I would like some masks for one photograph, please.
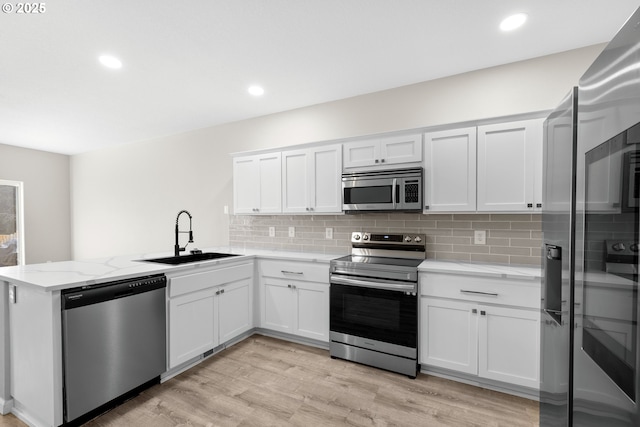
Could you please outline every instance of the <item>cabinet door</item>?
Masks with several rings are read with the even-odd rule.
[[[412,134],[410,135],[406,135],[383,138],[380,141],[380,163],[387,164],[396,164],[422,162],[422,134]]]
[[[264,278],[261,288],[261,327],[274,330],[288,333],[292,333],[293,327],[293,321],[295,310],[293,296],[294,296],[291,282],[278,279]]]
[[[233,158],[233,176],[234,214],[254,214],[259,205],[259,191],[258,182],[259,178],[258,173],[257,160],[255,156]]]
[[[278,213],[282,211],[281,200],[281,154],[279,152],[234,158],[233,163],[233,173],[234,213],[241,214]]]
[[[540,331],[539,312],[510,308],[479,306],[480,311],[478,371],[479,376],[487,378],[539,389],[539,365]]]
[[[512,211],[531,212],[536,209],[536,202],[534,198],[536,185],[541,186],[541,172],[536,172],[535,167],[541,167],[542,125],[542,120],[538,119],[483,126],[478,127],[477,162],[477,211]],[[535,179],[540,180],[538,184]]]
[[[309,207],[311,212],[327,213],[342,213],[341,179],[342,157],[342,145],[334,145],[332,146],[318,148],[311,150],[310,161],[311,184],[310,205]]]
[[[169,299],[169,368],[175,367],[215,347],[217,340],[217,326],[214,320],[214,301],[215,293],[213,289],[208,289]]]
[[[442,211],[476,211],[476,127],[466,128],[425,134],[425,212]]]
[[[222,286],[216,290],[217,297],[217,307],[219,331],[219,340],[218,344],[224,343],[232,339],[249,330],[253,327],[253,309],[252,304],[253,282],[253,278],[248,278]]]
[[[282,152],[282,184],[283,212],[297,213],[302,212],[309,212],[310,202],[309,204],[311,183],[309,181],[311,177],[310,164],[309,158],[311,154],[309,150],[294,150]]]
[[[477,374],[477,363],[478,343],[477,339],[478,319],[476,304],[422,297],[421,301],[420,322],[420,343],[419,356],[421,364],[450,369],[471,374]]]
[[[371,140],[367,140],[345,143],[343,146],[344,168],[355,168],[375,165],[380,163],[380,145],[378,141],[373,139]]]
[[[258,156],[259,182],[255,183],[259,190],[259,200],[258,213],[278,213],[282,212],[281,197],[281,152],[276,153],[271,153]]]
[[[329,286],[325,284],[302,282],[293,282],[296,303],[296,308],[294,320],[294,333],[298,335],[326,342],[329,342]]]

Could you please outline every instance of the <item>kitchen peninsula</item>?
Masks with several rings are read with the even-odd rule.
[[[0,282],[3,288],[2,299],[4,310],[2,329],[2,339],[4,370],[2,404],[2,413],[12,412],[24,421],[36,426],[57,426],[63,423],[62,329],[61,320],[61,291],[88,285],[94,285],[124,279],[164,273],[169,279],[168,297],[171,297],[171,278],[182,277],[208,271],[238,271],[238,267],[244,267],[241,272],[250,277],[249,290],[252,297],[254,286],[253,281],[254,259],[256,255],[267,258],[325,263],[328,271],[328,260],[334,256],[299,253],[287,253],[279,254],[268,251],[257,251],[247,252],[215,248],[217,252],[225,251],[239,255],[230,258],[172,266],[140,261],[167,254],[144,254],[92,260],[37,264],[4,268],[0,272]],[[176,370],[168,369],[163,380],[186,368],[178,365]],[[253,305],[249,309],[250,328],[253,329]]]

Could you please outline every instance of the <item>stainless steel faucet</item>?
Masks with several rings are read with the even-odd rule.
[[[179,257],[179,253],[186,250],[186,247],[189,243],[193,243],[192,220],[192,215],[186,210],[181,210],[178,214],[176,218],[175,231],[175,236],[174,255]],[[186,213],[188,215],[190,224],[189,227],[189,231],[179,231],[179,219],[182,213]],[[179,246],[179,233],[189,233],[189,238],[188,242],[183,248]]]

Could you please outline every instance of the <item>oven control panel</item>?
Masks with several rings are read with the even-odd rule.
[[[352,244],[364,245],[369,244],[373,245],[386,244],[393,246],[407,246],[424,245],[426,242],[426,236],[423,234],[404,234],[382,233],[358,232],[353,232],[351,240]]]

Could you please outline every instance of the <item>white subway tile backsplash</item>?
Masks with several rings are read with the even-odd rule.
[[[356,231],[417,233],[427,235],[427,258],[445,260],[497,263],[520,265],[541,265],[540,247],[542,238],[540,214],[441,214],[372,213],[349,215],[317,215],[231,216],[229,238],[231,245],[237,247],[317,252],[338,255],[350,252],[351,232]],[[474,230],[487,230],[486,245],[473,245]],[[328,226],[333,229],[333,239],[325,239],[325,230]],[[288,238],[288,229],[291,225],[296,229],[296,238]],[[275,227],[276,237],[269,237],[268,228]]]

